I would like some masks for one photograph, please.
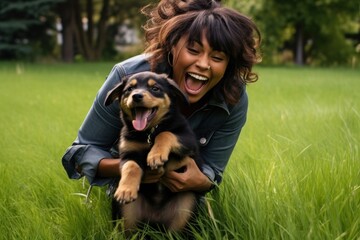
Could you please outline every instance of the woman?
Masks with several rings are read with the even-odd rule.
[[[209,0],[161,0],[157,6],[145,8],[143,12],[150,18],[144,26],[147,46],[145,53],[115,65],[97,95],[93,105],[83,123],[73,144],[67,150],[62,159],[63,164],[70,178],[80,178],[84,174],[92,185],[103,185],[111,183],[113,177],[119,177],[119,166],[120,160],[116,157],[116,148],[121,126],[118,104],[113,104],[108,107],[104,107],[104,100],[108,91],[121,81],[122,77],[143,71],[150,70],[159,73],[167,73],[189,97],[190,106],[182,109],[198,139],[201,156],[205,162],[203,168],[199,169],[190,157],[185,164],[185,171],[180,173],[173,171],[161,176],[155,171],[145,172],[144,182],[162,181],[173,192],[193,190],[200,193],[208,191],[221,182],[223,173],[246,120],[248,102],[245,88],[246,84],[257,80],[257,75],[252,72],[252,67],[259,59],[256,49],[257,45],[260,41],[260,34],[256,26],[250,19],[235,11],[221,6],[219,1]]]

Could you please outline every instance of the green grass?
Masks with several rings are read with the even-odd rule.
[[[250,103],[247,123],[225,173],[224,180],[219,189],[208,196],[215,218],[200,217],[197,239],[360,239],[360,163],[359,152],[360,130],[360,71],[351,69],[268,68],[262,67],[256,69],[260,76],[260,81],[248,87]],[[105,196],[105,188],[94,188],[88,204],[81,194],[86,194],[87,182],[69,180],[61,164],[61,158],[65,150],[75,138],[78,129],[107,73],[111,70],[113,63],[89,63],[71,65],[61,64],[30,64],[0,63],[0,182],[0,239],[118,239],[123,237],[113,227],[110,217],[109,199]]]

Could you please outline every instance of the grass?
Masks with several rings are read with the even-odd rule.
[[[248,87],[250,102],[248,120],[228,166],[220,189],[207,195],[215,218],[200,217],[197,239],[360,239],[360,160],[359,156],[360,122],[360,71],[355,69],[261,68],[256,69],[260,76],[260,81]],[[0,239],[123,239],[122,235],[115,230],[110,219],[109,199],[105,196],[105,188],[94,188],[87,204],[82,194],[87,192],[87,182],[68,180],[61,164],[61,158],[65,150],[75,138],[77,131],[106,75],[111,69],[113,63],[87,63],[71,65],[61,64],[26,64],[1,62],[0,67],[0,182]]]

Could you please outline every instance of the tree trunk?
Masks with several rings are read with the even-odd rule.
[[[58,5],[59,14],[61,19],[62,28],[61,32],[62,37],[61,54],[62,60],[65,62],[73,62],[74,58],[74,36],[73,32],[74,26],[74,18],[72,9],[73,9],[71,0],[69,0],[65,2]]]
[[[87,0],[86,2],[86,6],[87,24],[87,37],[90,45],[93,45],[94,31],[94,26],[93,15],[94,11],[93,6],[93,0]]]
[[[298,65],[302,66],[304,63],[304,41],[303,30],[303,26],[300,22],[300,24],[296,24],[296,28],[295,39],[296,43],[295,50],[295,63]]]
[[[97,59],[99,59],[104,48],[106,40],[107,26],[106,26],[109,16],[109,0],[104,0],[101,12],[101,16],[98,25],[98,32],[96,44],[96,50],[95,55]]]
[[[86,7],[85,9],[87,20],[88,20],[86,29],[84,29],[82,13],[83,13],[79,0],[68,0],[61,4],[60,3],[58,8],[62,23],[62,36],[63,40],[62,51],[62,59],[67,62],[72,62],[74,58],[74,49],[76,48],[85,60],[92,61],[100,59],[106,42],[107,23],[109,16],[109,10],[110,0],[102,0],[103,4],[101,9],[100,18],[97,24],[95,24],[93,19],[94,11],[93,0],[85,0]],[[97,33],[95,37],[93,34]]]
[[[73,0],[74,4],[75,18],[75,23],[76,27],[75,28],[75,32],[76,42],[78,47],[81,54],[86,60],[91,61],[95,60],[94,58],[93,49],[87,36],[86,31],[89,31],[89,29],[84,29],[82,15],[82,10],[80,5],[79,0]],[[90,4],[92,4],[91,1]]]

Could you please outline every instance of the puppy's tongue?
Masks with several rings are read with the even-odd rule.
[[[142,131],[146,128],[147,124],[147,120],[148,116],[151,114],[151,109],[141,108],[135,108],[135,118],[132,122],[134,128],[138,131]]]

